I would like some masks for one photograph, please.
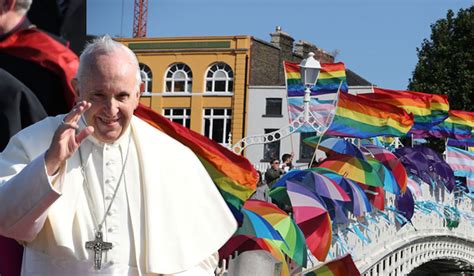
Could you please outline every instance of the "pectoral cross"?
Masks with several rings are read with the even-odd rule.
[[[102,255],[103,251],[106,251],[112,249],[112,243],[103,241],[102,233],[101,231],[97,231],[94,241],[89,241],[85,243],[85,248],[94,251],[94,267],[97,271],[101,269],[102,261]]]

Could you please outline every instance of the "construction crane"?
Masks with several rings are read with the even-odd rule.
[[[148,0],[134,0],[134,10],[133,31],[133,37],[135,38],[146,37],[147,31],[147,26],[148,4]]]

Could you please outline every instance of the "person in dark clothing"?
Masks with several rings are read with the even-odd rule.
[[[10,138],[19,131],[24,128],[47,117],[47,114],[39,101],[30,89],[29,89],[23,84],[6,71],[0,68],[0,127],[1,131],[0,140],[0,153],[5,148]]]
[[[77,69],[78,59],[76,55],[66,47],[65,42],[59,38],[41,31],[31,24],[25,15],[28,10],[32,0],[0,0],[0,3],[3,3],[0,20],[0,67],[11,74],[29,88],[36,96],[50,116],[67,113],[74,102],[70,81],[74,76]]]
[[[282,169],[280,168],[280,164],[278,159],[273,159],[270,161],[270,165],[272,165],[266,170],[265,175],[265,181],[269,188],[271,188],[274,182],[279,179],[282,174],[284,173]]]

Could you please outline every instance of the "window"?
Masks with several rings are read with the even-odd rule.
[[[218,63],[211,66],[207,73],[206,78],[206,92],[233,92],[233,72],[229,65],[222,63]]]
[[[266,98],[266,103],[265,116],[272,117],[282,117],[282,99],[280,98]]]
[[[139,66],[142,80],[144,85],[144,89],[143,93],[151,93],[152,91],[152,72],[150,68],[146,64],[140,63]]]
[[[316,132],[301,132],[300,135],[300,160],[310,162],[313,156],[314,152],[314,148],[310,146],[309,146],[303,142],[305,138],[311,137],[316,135]]]
[[[269,161],[274,158],[279,160],[280,152],[280,140],[276,141],[274,141],[269,143],[265,143],[264,146],[263,160],[261,161]],[[265,134],[267,134],[275,131],[279,129],[265,129]]]
[[[229,140],[228,142],[229,135],[231,131],[231,121],[232,109],[204,109],[204,135],[217,142],[227,147]]]
[[[165,78],[166,86],[166,92],[186,92],[190,93],[192,90],[192,72],[190,68],[186,64],[182,63],[178,63],[171,66],[168,70],[166,74],[166,80]]]
[[[176,123],[178,123],[188,128],[190,128],[190,109],[183,109],[177,108],[171,109],[164,109],[164,116],[172,121]]]

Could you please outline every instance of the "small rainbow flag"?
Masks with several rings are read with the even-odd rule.
[[[256,171],[247,159],[234,153],[208,138],[181,125],[174,123],[146,106],[140,104],[136,110],[135,115],[149,123],[151,125],[177,140],[192,150],[197,155],[218,188],[224,198],[231,208],[232,206],[239,210],[244,202],[250,197],[255,190],[258,176]]]
[[[472,137],[474,125],[474,112],[461,111],[455,110],[449,110],[449,116],[446,120],[439,124],[432,127],[429,131],[430,135],[434,137],[441,138],[447,137],[456,139],[461,140],[468,139]]]
[[[307,276],[359,276],[360,273],[352,259],[351,254],[347,254],[342,257],[333,260],[329,262],[324,264],[315,270],[305,274]]]
[[[367,98],[356,96],[346,93],[340,93],[335,116],[326,134],[345,137],[362,138],[366,138],[378,136],[391,136],[398,137],[406,135],[413,125],[413,115],[409,114],[404,110],[393,105],[381,102],[368,100]]]
[[[337,93],[337,92],[341,84],[341,92],[347,92],[348,90],[345,67],[344,63],[340,62],[336,63],[322,63],[320,74],[316,83],[311,89],[311,96],[315,96],[325,94]],[[305,88],[301,79],[300,66],[299,64],[286,61],[284,63],[286,78],[288,97],[303,97]]]

